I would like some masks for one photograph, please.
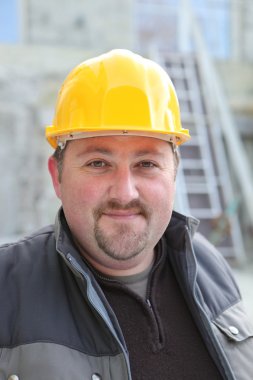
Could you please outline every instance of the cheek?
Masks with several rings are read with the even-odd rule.
[[[175,183],[172,181],[165,180],[165,181],[156,182],[153,193],[150,192],[149,204],[152,205],[152,214],[150,220],[150,239],[156,243],[163,234],[167,227],[170,221],[173,208],[174,201]]]
[[[83,214],[84,210],[81,208],[85,206],[86,210],[93,208],[99,201],[102,196],[102,187],[98,185],[92,181],[86,180],[81,180],[78,178],[68,177],[68,179],[62,182],[62,186],[61,190],[62,196],[62,202],[65,207],[74,207],[76,212],[80,210]]]
[[[160,216],[164,219],[169,219],[173,208],[175,192],[175,182],[173,181],[165,181],[160,184],[160,186],[157,185],[153,194],[153,199],[154,209],[158,211]]]
[[[152,189],[153,189],[152,194],[154,201],[160,202],[169,203],[174,199],[175,189],[175,182],[174,180],[165,178],[159,181],[155,180],[154,181]]]

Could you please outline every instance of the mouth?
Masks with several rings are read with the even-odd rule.
[[[139,201],[135,200],[126,205],[123,205],[116,201],[111,200],[111,201],[105,203],[100,205],[101,206],[94,211],[94,217],[97,221],[101,218],[105,218],[109,220],[112,220],[120,222],[134,221],[138,222],[144,219],[146,222],[150,219],[151,211],[149,208]]]
[[[141,216],[142,218],[143,216],[140,211],[132,210],[112,210],[110,211],[104,211],[102,215],[104,216],[112,219],[125,221],[134,219]]]

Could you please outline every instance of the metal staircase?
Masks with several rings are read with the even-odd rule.
[[[212,95],[203,89],[203,82],[196,57],[191,55],[161,53],[159,60],[161,64],[168,72],[176,88],[179,100],[183,127],[190,130],[192,139],[180,148],[181,162],[177,180],[177,195],[175,207],[178,211],[197,217],[201,221],[199,229],[223,254],[227,259],[237,262],[242,262],[244,258],[244,250],[240,226],[237,215],[237,210],[239,199],[233,194],[230,176],[220,128],[216,117],[210,108],[208,98]]]

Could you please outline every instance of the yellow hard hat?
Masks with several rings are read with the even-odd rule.
[[[181,127],[179,106],[177,96],[173,85],[167,73],[156,63],[127,50],[117,49],[92,59],[85,61],[73,69],[64,81],[58,96],[53,124],[46,127],[46,138],[54,149],[59,145],[63,147],[67,140],[88,137],[114,135],[131,135],[155,137],[179,145],[190,138],[189,131]]]

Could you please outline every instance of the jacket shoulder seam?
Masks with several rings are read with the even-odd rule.
[[[18,245],[25,242],[30,241],[38,237],[45,235],[51,235],[55,232],[52,230],[50,231],[46,231],[34,234],[34,235],[29,236],[21,238],[21,239],[14,242],[4,244],[0,245],[0,249],[11,247],[17,245]]]

